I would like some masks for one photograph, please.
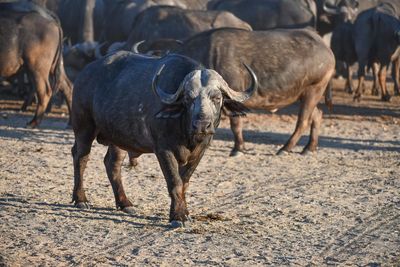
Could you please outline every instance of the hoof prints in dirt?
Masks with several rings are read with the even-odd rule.
[[[333,264],[334,265],[349,262],[351,262],[352,256],[359,254],[363,254],[363,248],[365,248],[381,241],[387,241],[384,235],[396,233],[399,239],[400,235],[400,207],[395,205],[390,205],[385,208],[364,219],[358,218],[357,225],[349,229],[343,233],[329,245],[326,248],[321,254],[324,263],[329,265]],[[380,264],[372,262],[367,265],[370,266],[380,266]],[[378,243],[377,248],[380,247]]]

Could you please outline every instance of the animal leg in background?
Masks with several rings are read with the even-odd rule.
[[[308,152],[315,152],[318,145],[318,139],[320,127],[321,127],[323,113],[316,105],[310,119],[311,121],[311,126],[309,142],[308,143],[304,149],[302,153],[302,154],[306,154]]]
[[[305,147],[302,153],[310,152],[315,151],[318,140],[318,134],[320,125],[322,114],[318,114],[318,111],[313,111],[316,109],[318,110],[317,105],[319,101],[322,97],[329,81],[329,79],[327,83],[324,79],[320,84],[314,85],[310,88],[305,93],[301,99],[301,104],[295,130],[285,145],[278,151],[278,155],[282,154],[285,152],[290,152],[297,143],[300,138],[308,126],[313,122],[313,127],[311,128],[309,144]]]
[[[33,118],[27,125],[28,128],[34,128],[40,123],[42,119],[48,104],[51,98],[52,94],[52,92],[47,75],[35,71],[32,73],[33,81],[34,79],[34,84],[38,98],[38,103],[36,109],[35,114]]]
[[[381,64],[379,71],[379,84],[381,88],[382,94],[381,99],[384,101],[390,101],[391,97],[387,90],[386,84],[387,66],[386,64]]]
[[[242,118],[239,116],[231,116],[230,118],[229,116],[231,129],[232,130],[234,137],[234,147],[231,152],[229,156],[236,156],[243,152],[245,148],[244,144],[243,133],[242,134],[243,130],[242,131],[243,125]]]
[[[133,210],[129,208],[133,206],[126,196],[123,186],[121,178],[121,168],[122,164],[127,152],[113,145],[110,145],[104,159],[104,163],[106,168],[107,175],[112,186],[115,198],[117,210],[119,207],[123,211],[132,214]]]
[[[392,77],[394,84],[394,95],[400,95],[399,85],[400,79],[400,56],[398,56],[392,63]]]
[[[346,63],[345,65],[346,69],[346,73],[347,77],[346,76],[345,92],[352,94],[354,90],[353,88],[353,84],[352,79],[353,72],[350,66]]]
[[[380,89],[379,82],[379,74],[378,76],[380,66],[379,65],[377,62],[375,62],[372,64],[373,80],[373,85],[371,91],[371,95],[378,96],[379,94]]]

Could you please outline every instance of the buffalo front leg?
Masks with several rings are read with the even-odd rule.
[[[84,209],[89,208],[89,204],[83,188],[83,177],[86,166],[88,161],[92,143],[94,138],[91,132],[86,131],[85,133],[80,133],[79,135],[75,134],[76,138],[74,145],[71,151],[72,152],[74,169],[74,185],[72,199],[76,207]]]
[[[311,123],[310,138],[308,143],[305,147],[302,152],[302,154],[306,154],[309,152],[315,152],[317,148],[318,144],[318,138],[322,120],[322,111],[316,107],[315,107],[310,119],[311,119]]]
[[[188,220],[188,211],[186,206],[185,199],[184,183],[181,178],[179,172],[179,166],[177,161],[173,153],[169,151],[162,150],[157,152],[156,153],[159,163],[167,183],[168,192],[171,199],[170,212],[169,219],[171,226],[176,227],[180,227],[184,225],[184,222]]]
[[[243,153],[245,148],[242,130],[242,126],[243,124],[242,119],[239,115],[234,117],[230,117],[230,124],[234,137],[234,147],[231,152],[229,156],[237,156]]]
[[[125,194],[121,178],[121,168],[122,164],[127,152],[113,145],[110,145],[104,159],[104,163],[106,168],[107,175],[112,186],[115,198],[116,203],[116,207],[121,209],[123,211],[129,213],[133,213],[132,207],[132,203],[128,199]]]

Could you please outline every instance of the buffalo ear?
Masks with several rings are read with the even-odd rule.
[[[239,102],[229,99],[224,99],[223,108],[224,113],[231,117],[242,116],[246,116],[246,113],[250,111],[245,105]]]
[[[167,105],[160,111],[156,114],[156,118],[159,119],[165,119],[176,118],[180,117],[183,113],[184,109],[182,105]]]

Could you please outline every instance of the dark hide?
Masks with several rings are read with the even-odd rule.
[[[83,187],[83,174],[93,141],[97,138],[98,142],[108,146],[108,151],[104,159],[108,176],[114,192],[117,207],[127,212],[132,212],[132,204],[125,195],[121,179],[121,164],[128,150],[133,160],[143,153],[155,153],[167,183],[169,194],[171,198],[170,220],[173,224],[185,222],[189,216],[185,196],[189,180],[210,142],[219,122],[224,99],[237,100],[245,100],[244,95],[231,90],[221,76],[214,71],[205,69],[196,62],[186,57],[178,55],[169,55],[162,58],[152,58],[121,51],[89,64],[77,78],[73,95],[72,124],[75,135],[75,143],[72,149],[75,183],[73,194],[73,200],[78,207],[88,207]],[[248,93],[247,97],[255,90],[256,84]]]
[[[386,81],[387,69],[390,63],[394,62],[395,66],[398,66],[397,59],[400,53],[399,49],[400,41],[399,37],[400,31],[400,2],[393,0],[386,0],[375,8],[367,10],[359,14],[354,25],[354,31],[355,45],[359,67],[358,73],[359,83],[353,100],[360,100],[364,85],[365,73],[366,68],[379,63],[379,71],[378,76],[381,92],[382,100],[389,101],[391,97],[386,87]],[[397,67],[392,73],[395,83],[395,94],[399,94],[399,80]]]
[[[123,41],[127,40],[131,31],[131,28],[135,18],[140,12],[152,6],[161,5],[177,6],[186,9],[191,9],[196,10],[205,9],[208,0],[124,0],[120,1],[112,0],[104,0],[104,27],[102,37],[102,41],[107,41],[111,43]]]
[[[276,30],[251,32],[237,29],[218,29],[198,34],[186,41],[178,52],[199,61],[207,67],[216,70],[228,83],[231,88],[238,91],[242,91],[250,81],[242,70],[237,67],[240,61],[248,64],[255,72],[260,82],[257,93],[245,103],[246,107],[272,111],[287,106],[301,99],[301,105],[296,130],[284,147],[279,152],[291,151],[307,127],[311,126],[310,143],[304,148],[304,152],[316,150],[318,139],[318,132],[322,117],[322,113],[316,106],[324,94],[328,83],[334,71],[335,61],[332,52],[315,32],[308,30]],[[242,123],[240,117],[231,117],[231,126],[235,139],[235,145],[232,152],[233,156],[244,149],[244,142],[242,134]]]
[[[318,32],[322,35],[332,31],[336,22],[336,17],[342,16],[341,12],[352,12],[358,3],[356,0],[318,0],[316,1],[310,0],[225,0],[214,0],[208,3],[208,9],[213,10],[228,10],[241,19],[249,23],[254,30],[265,30],[277,28],[297,28],[312,27],[317,28]],[[328,14],[323,7],[326,3],[339,14]]]
[[[132,26],[128,40],[126,44],[126,48],[129,52],[134,44],[143,40],[148,44],[160,39],[167,39],[184,40],[200,32],[216,28],[227,27],[238,28],[252,30],[250,25],[234,16],[231,12],[222,11],[186,10],[178,7],[166,6],[155,6],[147,9],[142,12],[136,17]]]

